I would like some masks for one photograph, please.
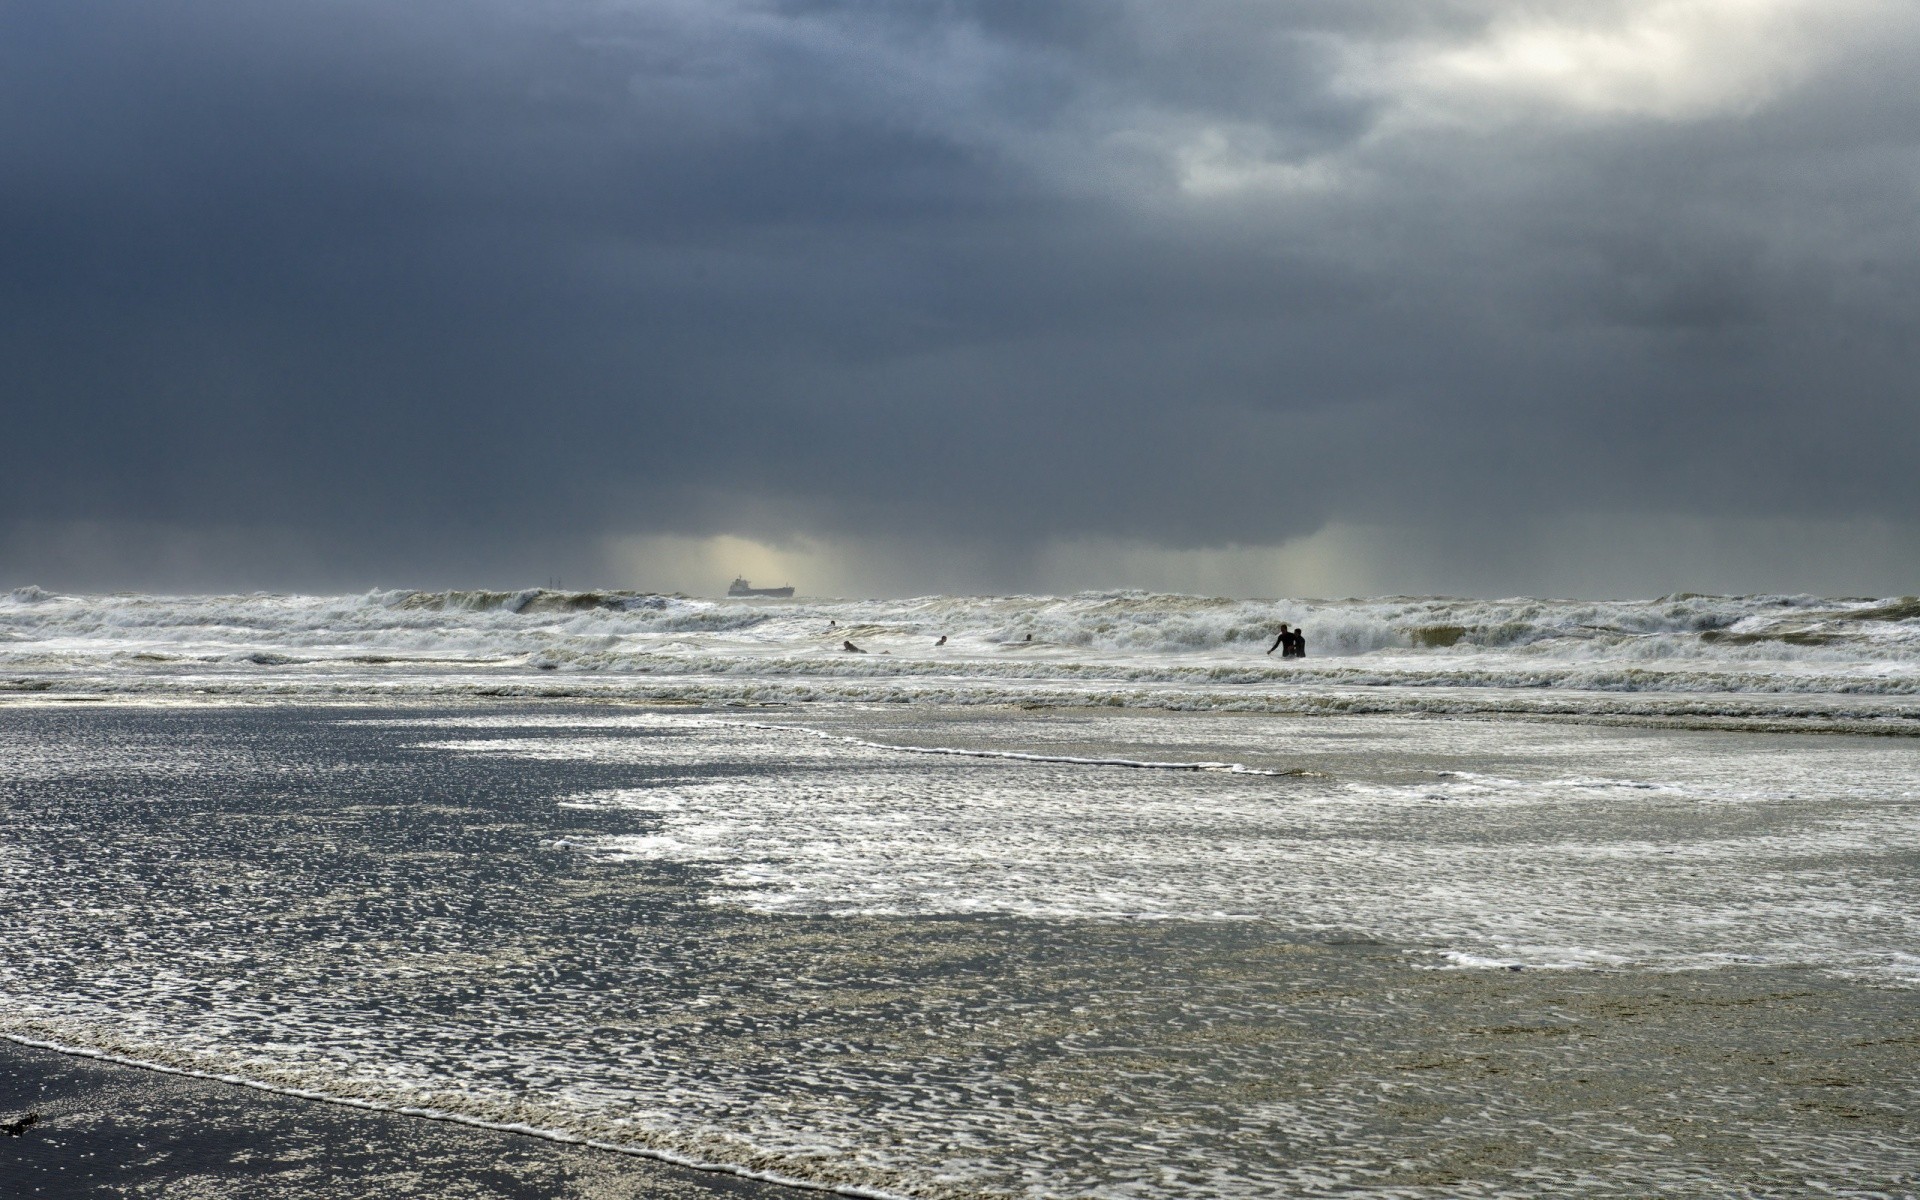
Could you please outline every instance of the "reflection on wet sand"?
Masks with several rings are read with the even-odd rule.
[[[1766,738],[1468,722],[853,712],[792,717],[577,707],[403,709],[44,708],[8,713],[0,872],[16,901],[0,918],[5,1029],[27,1037],[353,1100],[508,1122],[806,1182],[913,1195],[1719,1195],[1838,1188],[1897,1191],[1920,1169],[1914,1100],[1915,753],[1908,739]],[[1311,770],[1307,776],[1148,769],[1068,761],[1102,757]],[[1028,759],[902,753],[902,745],[1030,754]]]

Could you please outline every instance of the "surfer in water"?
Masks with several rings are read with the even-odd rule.
[[[868,653],[849,640],[843,640],[843,647],[846,652],[859,653]]]
[[[941,635],[934,645],[937,646],[944,646],[948,640],[946,635]]]
[[[1280,649],[1282,658],[1304,658],[1306,652],[1303,632],[1291,629],[1288,623],[1282,623],[1275,641],[1266,653],[1270,655],[1276,649]]]

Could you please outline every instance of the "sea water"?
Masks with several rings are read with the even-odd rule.
[[[1644,605],[1406,600],[1266,604],[1137,596],[791,604],[592,594],[80,599],[25,591],[0,604],[0,888],[0,1033],[308,1094],[495,1122],[859,1193],[942,1196],[1911,1194],[1920,1184],[1920,742],[1912,734],[1918,619],[1898,601],[1676,598]],[[1280,663],[1262,653],[1278,619],[1306,625],[1312,658]]]
[[[62,596],[27,587],[0,598],[0,692],[38,689],[123,694],[334,697],[562,696],[696,700],[718,703],[856,701],[980,704],[1097,705],[1219,712],[1463,712],[1853,720],[1901,724],[1920,719],[1920,598],[1862,599],[1678,596],[1649,601],[1386,599],[1251,601],[1124,592],[1055,597],[922,598],[902,601],[707,600],[626,592],[375,592],[357,596]],[[1305,628],[1310,656],[1289,661],[1264,653],[1281,621]]]

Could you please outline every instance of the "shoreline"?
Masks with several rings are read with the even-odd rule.
[[[0,1128],[40,1118],[0,1144],[0,1195],[785,1198],[814,1193],[633,1158],[633,1145],[792,1176],[843,1194],[1310,1195],[1391,1191],[1705,1196],[1875,1185],[1902,1195],[1914,1181],[1911,937],[1914,744],[1638,735],[1372,718],[1307,730],[1292,722],[1096,714],[1060,721],[976,710],[648,716],[642,708],[491,706],[420,711],[14,712],[7,731],[20,768],[0,788],[16,834],[7,847],[10,1009],[0,1031]],[[1323,771],[1326,782],[1247,781],[1195,767]]]
[[[179,1197],[273,1196],[381,1200],[531,1200],[563,1197],[584,1200],[704,1200],[714,1197],[784,1200],[846,1191],[757,1179],[742,1168],[687,1166],[651,1150],[599,1144],[567,1135],[448,1114],[394,1108],[215,1076],[0,1032],[0,1117],[9,1123],[35,1113],[36,1122],[0,1142],[0,1193],[52,1197],[110,1194]]]

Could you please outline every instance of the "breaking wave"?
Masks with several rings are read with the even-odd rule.
[[[1433,597],[1247,600],[1121,591],[1058,596],[926,597],[902,600],[716,600],[624,590],[378,590],[361,595],[71,596],[24,586],[0,596],[0,690],[433,694],[539,694],[569,680],[565,694],[744,699],[929,700],[953,703],[1127,704],[1302,711],[1371,692],[1356,708],[1463,711],[1501,696],[1498,708],[1539,708],[1542,695],[1582,694],[1581,712],[1624,710],[1605,696],[1746,697],[1850,698],[1849,715],[1913,720],[1912,703],[1860,707],[1863,700],[1920,696],[1920,598],[1674,595],[1652,600],[1484,599]],[[1286,662],[1265,653],[1281,621],[1305,629],[1311,656]],[[1457,691],[1442,704],[1411,698],[1402,689]]]

